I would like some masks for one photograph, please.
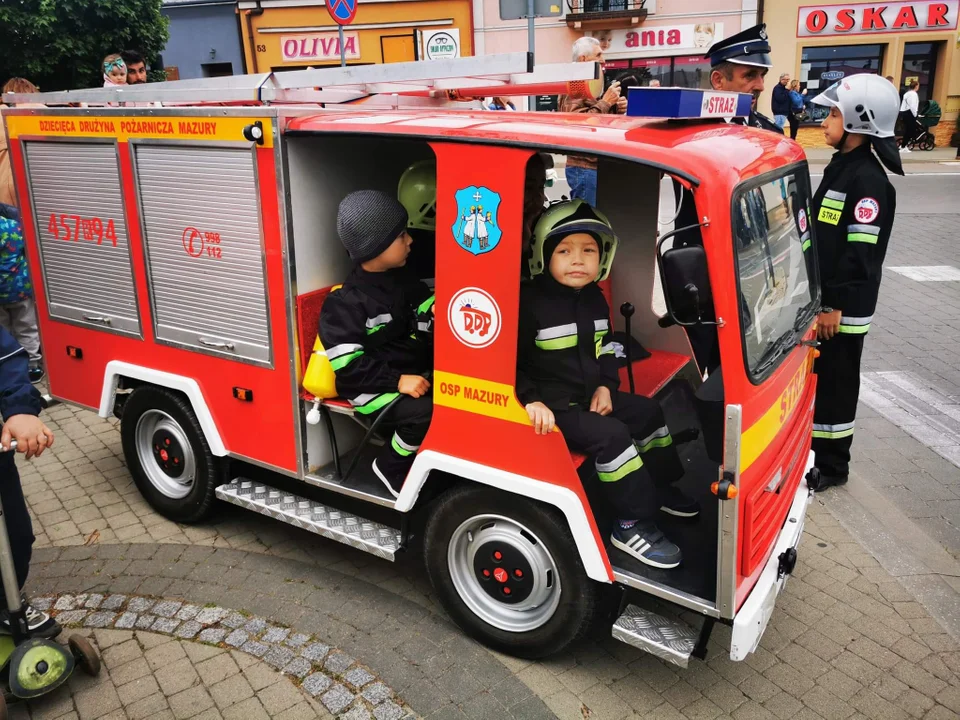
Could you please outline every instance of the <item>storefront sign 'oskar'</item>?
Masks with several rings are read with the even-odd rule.
[[[945,2],[908,2],[843,4],[818,7],[803,7],[799,9],[797,32],[798,37],[805,37],[946,30],[957,28],[959,0],[949,0]]]

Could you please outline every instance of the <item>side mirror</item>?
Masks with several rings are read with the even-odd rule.
[[[684,247],[677,247],[667,250],[659,257],[662,282],[669,316],[676,324],[683,325],[715,324],[712,296],[704,248],[698,244]]]

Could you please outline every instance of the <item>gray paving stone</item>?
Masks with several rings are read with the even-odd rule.
[[[331,646],[321,643],[314,643],[304,648],[301,652],[302,656],[314,662],[321,662],[331,650]]]
[[[342,720],[372,720],[372,717],[368,709],[362,705],[356,704],[345,713],[340,716]]]
[[[227,645],[239,648],[247,642],[249,635],[245,631],[237,629],[226,637],[225,641]]]
[[[103,610],[119,610],[127,600],[127,596],[122,594],[112,594],[104,600],[101,606]]]
[[[310,636],[303,633],[294,633],[285,640],[285,644],[294,648],[299,648],[306,644],[310,640]]]
[[[73,595],[65,594],[58,598],[53,606],[56,611],[67,611],[77,609],[78,604]]]
[[[325,707],[332,713],[336,714],[341,712],[347,708],[355,700],[355,695],[348,690],[342,685],[336,684],[322,696],[321,700]]]
[[[390,699],[394,693],[382,682],[376,682],[364,688],[361,694],[367,700],[373,704],[378,705]]]
[[[248,618],[239,612],[233,612],[221,620],[221,624],[232,629],[239,629],[248,622]]]
[[[158,617],[151,626],[151,630],[158,632],[169,634],[174,632],[180,624],[182,622],[172,617],[169,618],[165,617]]]
[[[377,678],[364,668],[358,667],[347,672],[344,676],[345,681],[356,689],[360,689]]]
[[[264,620],[260,618],[254,618],[249,620],[244,627],[245,630],[252,635],[256,635],[265,631],[269,624]]]
[[[352,657],[341,652],[334,652],[327,657],[324,663],[324,669],[340,674],[344,673],[355,661]]]
[[[195,619],[203,625],[212,625],[218,623],[228,615],[229,611],[220,607],[209,607],[200,610]]]
[[[395,703],[388,701],[375,707],[374,712],[374,717],[378,720],[400,720],[404,714],[403,709]]]
[[[83,626],[95,628],[106,628],[111,626],[116,617],[116,613],[108,611],[102,611],[98,612],[94,612],[85,619]]]
[[[104,596],[101,594],[94,593],[89,595],[85,603],[84,602],[84,607],[88,609],[97,609],[104,600]]]
[[[262,637],[262,641],[275,644],[283,642],[288,636],[290,632],[290,628],[274,627],[271,626],[267,628]]]
[[[30,602],[37,610],[46,611],[50,610],[53,604],[53,597],[40,597],[38,598],[32,598]]]
[[[288,648],[281,646],[272,646],[263,657],[267,663],[278,669],[282,668],[294,658],[294,652]]]
[[[148,598],[138,597],[132,597],[127,606],[128,610],[137,613],[143,613],[151,609],[156,604],[156,600]]]
[[[298,657],[291,660],[288,664],[283,667],[282,672],[302,679],[312,670],[312,663],[304,658]]]
[[[223,641],[228,631],[223,628],[204,628],[199,634],[198,639],[202,642],[217,644]]]
[[[64,612],[60,612],[56,617],[57,621],[64,626],[69,625],[80,624],[88,614],[88,612],[84,610],[69,610]]]
[[[175,635],[180,638],[187,639],[193,638],[204,628],[200,623],[194,620],[189,620],[185,622],[176,630]]]
[[[332,679],[322,673],[314,673],[305,679],[302,684],[302,688],[309,694],[314,697],[324,692],[330,688],[333,683]]]
[[[153,609],[153,613],[163,618],[173,618],[175,614],[179,611],[183,604],[178,601],[160,601]]]
[[[137,622],[137,613],[124,613],[119,617],[117,619],[113,626],[119,630],[132,630]]]
[[[201,609],[199,606],[187,604],[183,606],[175,615],[176,618],[186,621],[195,619]]]
[[[139,630],[149,630],[151,625],[157,620],[157,615],[142,615],[137,618],[137,622],[136,627]]]
[[[265,644],[254,640],[251,640],[245,643],[241,649],[245,652],[259,658],[263,658],[271,650],[271,646]]]

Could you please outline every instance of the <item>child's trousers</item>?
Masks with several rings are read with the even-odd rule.
[[[2,502],[4,518],[6,522],[13,562],[17,575],[18,589],[23,587],[26,582],[32,554],[32,546],[35,539],[30,518],[24,497],[19,475],[12,452],[0,453],[0,502]],[[0,594],[0,607],[6,609],[6,604]]]
[[[389,443],[385,444],[375,461],[377,466],[387,479],[397,488],[401,485],[414,461],[417,452],[429,428],[432,412],[432,396],[428,395],[417,398],[404,395],[393,406],[384,422],[395,427]]]
[[[612,395],[613,413],[603,416],[578,406],[570,410],[555,412],[556,423],[571,449],[591,455],[594,459],[598,477],[609,501],[616,510],[619,519],[651,522],[659,509],[658,490],[679,480],[684,471],[659,403],[647,397],[618,392]]]
[[[35,301],[31,298],[20,302],[0,304],[0,325],[13,335],[28,353],[30,368],[39,367],[41,362],[41,349]]]

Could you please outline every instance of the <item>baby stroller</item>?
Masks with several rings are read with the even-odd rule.
[[[927,151],[933,150],[935,146],[935,137],[932,130],[940,121],[942,113],[940,106],[935,100],[926,100],[920,104],[915,138],[909,143],[910,149],[917,149]]]

